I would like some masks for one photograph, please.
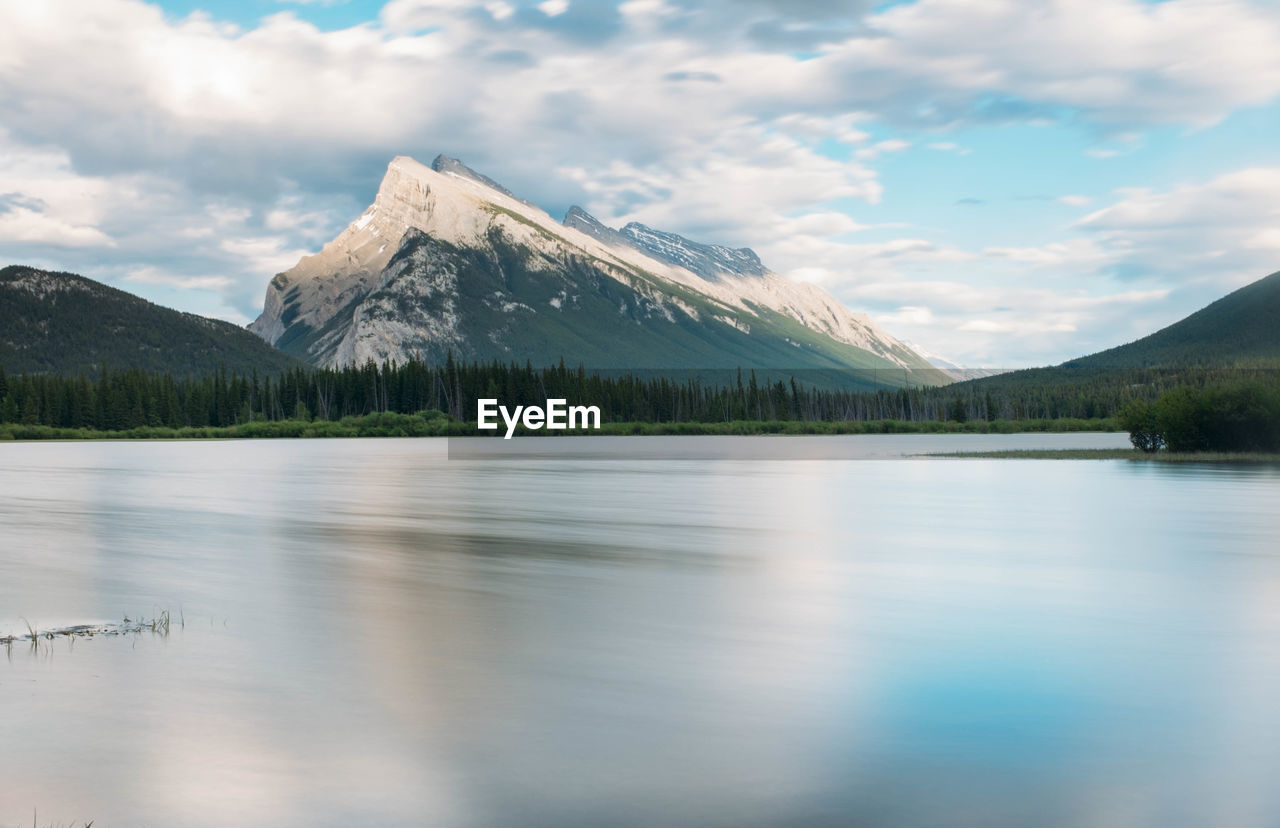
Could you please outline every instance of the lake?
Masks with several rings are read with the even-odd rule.
[[[452,460],[446,440],[374,440],[0,444],[0,634],[172,612],[171,632],[12,645],[0,667],[0,827],[94,820],[95,828],[144,825],[735,826],[811,825],[1276,826],[1280,810],[1280,467],[901,457],[910,453],[1013,447],[1125,445],[1125,435],[911,435],[752,439],[773,459],[685,448],[723,438],[606,438],[595,444],[551,437],[506,459]]]

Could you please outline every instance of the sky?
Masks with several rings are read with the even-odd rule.
[[[387,164],[395,155],[457,157],[558,217],[578,203],[613,227],[635,220],[702,241],[754,248],[772,270],[818,285],[899,337],[963,365],[1009,367],[1054,363],[1142,337],[1280,266],[1280,0],[624,0],[393,0],[389,1],[0,0],[0,260],[80,273],[169,306],[244,324],[259,315],[268,280],[332,238],[370,203]]]

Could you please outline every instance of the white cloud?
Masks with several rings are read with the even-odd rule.
[[[972,154],[972,149],[961,146],[954,142],[947,141],[945,142],[935,142],[927,144],[926,148],[934,151],[955,153],[957,155],[964,156]]]
[[[669,6],[662,0],[628,0],[619,5],[618,10],[623,16],[630,19],[634,24],[643,25],[656,18],[665,17],[673,14],[675,10]]]
[[[231,286],[232,280],[225,276],[194,276],[169,273],[157,268],[148,266],[132,270],[123,277],[125,281],[141,284],[170,286],[188,290],[219,291]]]
[[[499,21],[504,20],[512,16],[515,12],[515,8],[508,3],[501,0],[496,0],[492,2],[485,3],[485,8],[495,20]]]
[[[1248,250],[1280,251],[1280,228],[1271,227],[1261,229],[1243,239],[1242,246]]]
[[[1016,326],[1011,322],[995,322],[984,319],[974,319],[963,322],[957,330],[985,333],[1010,333],[1016,330]],[[1065,330],[1074,330],[1074,328],[1068,325]],[[1059,330],[1064,329],[1060,325]]]
[[[0,130],[0,194],[0,241],[19,246],[42,245],[82,248],[108,248],[116,246],[116,241],[101,227],[109,209],[110,187],[103,178],[76,176],[66,154],[52,149],[27,147],[16,142],[7,134]]]
[[[0,247],[8,260],[74,271],[110,282],[125,281],[135,290],[138,286],[203,292],[215,296],[196,299],[187,308],[237,320],[253,315],[262,298],[264,268],[284,269],[310,249],[289,244],[290,237],[325,239],[335,231],[333,215],[346,199],[311,200],[312,210],[303,210],[298,196],[286,196],[255,210],[233,197],[195,194],[163,176],[143,174],[83,175],[75,172],[65,152],[27,146],[0,132],[0,179],[13,191],[0,194]]]
[[[882,313],[878,315],[878,322],[894,326],[908,324],[926,326],[932,325],[934,321],[934,314],[928,306],[901,306],[893,313]]]
[[[322,244],[328,241],[340,231],[341,219],[326,211],[310,209],[304,206],[304,199],[298,196],[287,196],[279,200],[274,208],[265,213],[263,224],[267,230],[293,234],[317,244]]]
[[[1229,173],[1202,184],[1188,184],[1168,190],[1132,189],[1122,191],[1123,200],[1080,219],[1079,227],[1098,231],[1134,231],[1143,232],[1176,230],[1181,233],[1234,231],[1248,233],[1254,228],[1274,226],[1280,214],[1280,168],[1250,168]]]
[[[1092,203],[1093,199],[1087,196],[1079,195],[1066,195],[1055,199],[1059,203],[1074,207],[1082,207]]]
[[[114,247],[116,243],[102,231],[92,226],[71,224],[54,216],[25,207],[14,207],[0,213],[0,242],[47,245],[67,247]]]
[[[1280,11],[1274,5],[1235,0],[1186,0],[1155,4],[1129,0],[1078,0],[1068,3],[1045,0],[1001,0],[981,4],[960,0],[920,0],[891,8],[867,20],[876,37],[850,39],[834,48],[830,56],[849,85],[874,74],[881,78],[878,88],[888,106],[894,99],[915,107],[925,88],[939,118],[963,117],[970,105],[994,89],[1011,100],[1010,116],[1023,109],[1069,107],[1101,122],[1114,124],[1173,123],[1204,125],[1216,122],[1236,108],[1265,104],[1280,95]]]
[[[1054,242],[1039,246],[1023,247],[988,247],[983,250],[984,255],[997,259],[1003,259],[1040,268],[1048,267],[1079,266],[1098,266],[1114,260],[1116,254],[1103,248],[1091,240],[1085,239],[1075,239],[1065,242]]]
[[[1029,286],[989,279],[984,283],[900,279],[852,286],[846,296],[865,305],[907,300],[912,303],[874,314],[899,336],[916,341],[944,341],[946,357],[968,365],[990,364],[1001,368],[1050,363],[1125,342],[1151,330],[1152,320],[1167,312],[1168,289],[1130,290],[1095,294],[1074,286]]]
[[[1244,284],[1280,268],[1276,229],[1280,224],[1280,168],[1252,168],[1229,173],[1200,184],[1187,184],[1167,190],[1133,189],[1120,191],[1121,200],[1084,217],[1075,226],[1091,235],[1100,245],[1113,251],[1120,265],[1135,278],[1154,277],[1201,286],[1206,297]]]
[[[288,13],[276,14],[247,32],[198,16],[170,22],[155,8],[127,0],[67,0],[38,4],[2,0],[7,25],[0,35],[0,84],[40,106],[3,106],[4,119],[27,134],[65,141],[75,156],[139,167],[165,163],[186,171],[201,154],[210,165],[227,158],[233,187],[259,186],[264,168],[309,169],[332,159],[450,142],[519,167],[515,144],[534,139],[528,169],[563,155],[566,140],[596,163],[605,153],[636,163],[664,152],[668,137],[695,142],[724,126],[755,121],[795,130],[825,119],[846,122],[836,139],[855,144],[867,139],[850,117],[951,123],[991,117],[971,109],[995,93],[1016,102],[1004,117],[1039,118],[1052,108],[1072,107],[1104,122],[1208,123],[1241,106],[1261,104],[1280,94],[1280,14],[1240,0],[1191,0],[1153,5],[1130,0],[972,4],[955,0],[921,0],[868,17],[865,28],[829,39],[811,60],[741,47],[747,16],[683,15],[680,25],[656,29],[637,21],[679,14],[663,0],[632,0],[621,8],[630,28],[604,43],[569,42],[539,29],[508,28],[498,40],[461,0],[392,0],[375,23],[326,33]],[[487,61],[494,50],[527,56],[516,85],[510,69]],[[674,84],[664,79],[682,71],[719,79],[714,84]],[[515,21],[513,4],[498,0],[484,4],[492,18]],[[566,16],[565,0],[545,0],[542,12]],[[867,160],[895,147],[863,148]],[[103,128],[83,135],[86,120]]]
[[[724,132],[699,146],[673,146],[661,163],[643,167],[617,161],[596,172],[576,167],[559,168],[559,174],[577,183],[587,195],[587,207],[607,221],[622,223],[633,220],[660,227],[675,227],[725,243],[747,244],[788,233],[836,235],[858,231],[863,226],[848,216],[827,210],[790,218],[787,214],[836,199],[853,198],[874,204],[880,197],[881,187],[871,170],[859,164],[828,159],[787,137],[744,125]]]
[[[284,271],[296,264],[300,258],[313,252],[304,248],[288,249],[286,239],[280,237],[261,236],[257,237],[229,238],[218,243],[221,250],[245,262],[258,272],[274,274]]]
[[[548,16],[553,17],[558,16],[569,10],[569,0],[545,0],[538,4],[538,9]]]
[[[772,123],[773,128],[786,133],[800,140],[815,142],[824,139],[833,139],[849,145],[861,144],[870,139],[869,133],[857,128],[856,124],[867,121],[870,117],[863,113],[849,113],[832,117],[792,113],[774,119]]]
[[[909,142],[899,139],[886,139],[878,142],[871,146],[856,151],[855,156],[862,160],[872,160],[885,153],[894,153],[903,152],[911,146]]]

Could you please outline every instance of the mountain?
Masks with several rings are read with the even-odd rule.
[[[373,204],[335,239],[270,282],[262,314],[249,328],[268,342],[312,364],[328,366],[412,358],[441,360],[450,352],[456,359],[581,363],[593,369],[890,369],[900,377],[920,371],[913,381],[947,382],[949,378],[862,314],[856,314],[813,285],[794,283],[767,269],[753,251],[703,244],[633,223],[615,231],[575,206],[562,223],[456,160],[441,156],[429,167],[404,156],[390,162]]]
[[[1079,369],[1114,369],[1160,367],[1222,367],[1266,365],[1271,368],[1280,365],[1280,271],[1239,289],[1179,321],[1137,341],[1064,363],[1063,367]]]
[[[10,373],[93,374],[104,361],[112,369],[139,367],[150,372],[209,374],[224,365],[228,371],[272,373],[296,367],[301,364],[236,325],[158,306],[120,290],[75,274],[46,271],[22,266],[0,268],[0,366]]]
[[[905,345],[924,358],[933,366],[958,381],[993,376],[1003,373],[1006,369],[992,368],[966,368],[944,357],[929,351],[915,343],[904,340]]]
[[[1002,416],[1075,417],[1111,416],[1128,398],[1149,398],[1181,385],[1210,384],[1238,376],[1262,377],[1277,381],[1280,357],[1280,273],[1275,273],[1229,294],[1185,318],[1142,339],[1054,366],[1013,371],[950,386],[945,393],[961,398],[1021,400],[1021,407],[1008,409]]]

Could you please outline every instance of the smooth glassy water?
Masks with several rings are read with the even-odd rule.
[[[338,825],[548,826],[675,825],[1274,826],[1280,814],[1280,468],[1076,461],[920,459],[644,460],[620,456],[457,461],[439,440],[0,444],[0,633],[172,610],[172,634],[76,640],[0,653],[0,827],[93,820],[96,826]],[[829,437],[827,456],[885,456],[920,449],[920,438]],[[1124,444],[1124,435],[1042,435],[1039,444]],[[968,450],[975,441],[961,435],[928,441],[924,451]],[[1025,435],[984,441],[981,449],[1027,444]]]

